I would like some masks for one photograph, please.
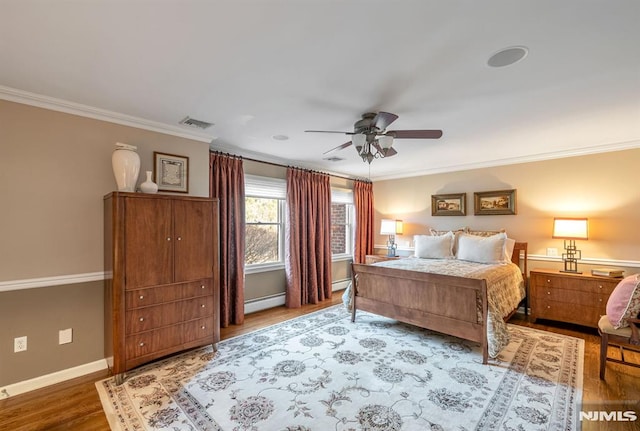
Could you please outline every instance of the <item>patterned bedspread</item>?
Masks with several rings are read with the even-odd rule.
[[[506,324],[503,318],[516,308],[525,295],[524,282],[520,268],[513,263],[505,264],[484,264],[453,259],[425,259],[411,258],[392,260],[375,263],[374,265],[385,267],[479,279],[485,279],[487,284],[488,306],[488,315],[487,328],[489,357],[495,358],[499,353],[510,341]],[[350,298],[350,292],[345,294]]]

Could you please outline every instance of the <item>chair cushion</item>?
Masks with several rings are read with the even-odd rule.
[[[608,316],[604,315],[599,319],[598,327],[600,331],[611,335],[615,335],[627,338],[630,338],[632,334],[632,330],[629,326],[619,329],[615,329],[609,320]]]
[[[627,319],[636,317],[640,312],[640,274],[635,274],[627,277],[620,281],[611,294],[606,305],[606,314],[612,326],[616,329],[623,328],[629,326]]]

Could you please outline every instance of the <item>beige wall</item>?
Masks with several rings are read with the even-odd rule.
[[[153,170],[153,151],[189,156],[189,195],[209,196],[209,144],[201,142],[68,114],[0,100],[0,182],[2,239],[0,243],[0,281],[5,285],[32,279],[71,276],[103,272],[103,196],[116,188],[111,166],[111,157],[116,141],[138,146],[142,171]],[[0,292],[0,387],[10,384],[103,359],[103,282],[96,281]],[[73,328],[74,340],[72,344],[58,345],[58,330]],[[13,353],[13,339],[19,336],[28,336],[28,351]],[[138,184],[146,179],[142,172]]]
[[[374,182],[376,225],[383,216],[403,219],[405,223],[405,234],[397,237],[400,244],[410,240],[412,235],[428,233],[428,228],[446,229],[467,226],[479,229],[506,229],[509,236],[529,243],[529,254],[546,255],[546,247],[556,247],[561,254],[564,241],[551,238],[553,216],[589,217],[589,240],[577,242],[583,258],[610,261],[617,266],[626,261],[640,262],[640,189],[638,185],[638,168],[640,164],[640,149],[622,151],[450,173]],[[501,189],[517,189],[517,215],[474,216],[473,193],[477,191],[503,190]],[[467,216],[431,216],[431,194],[467,193]],[[562,262],[533,262],[534,266],[560,268]],[[630,266],[627,273],[640,272],[640,268]],[[385,238],[379,235],[376,244],[384,244]]]

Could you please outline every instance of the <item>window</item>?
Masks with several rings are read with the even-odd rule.
[[[271,178],[245,175],[245,266],[249,268],[258,269],[262,267],[271,267],[284,264],[284,231],[286,184],[284,180]]]
[[[353,195],[352,190],[332,188],[331,223],[331,247],[333,258],[351,257],[353,251],[354,233],[353,224],[354,216]]]

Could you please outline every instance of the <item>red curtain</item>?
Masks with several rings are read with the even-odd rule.
[[[374,250],[374,216],[373,187],[371,182],[359,180],[354,180],[354,204],[356,220],[355,234],[354,263],[364,263],[366,254],[373,254]]]
[[[287,284],[286,299],[286,307],[296,308],[309,303],[315,304],[325,299],[331,298],[332,293],[331,274],[331,255],[330,232],[331,196],[330,179],[329,175],[288,167],[287,172],[287,212],[286,235],[286,253],[285,264]]]
[[[224,154],[212,152],[210,156],[210,196],[219,199],[220,255],[220,323],[221,327],[227,327],[231,324],[242,324],[244,320],[244,264],[245,242],[244,228],[245,214],[244,191],[244,176],[242,159]]]

